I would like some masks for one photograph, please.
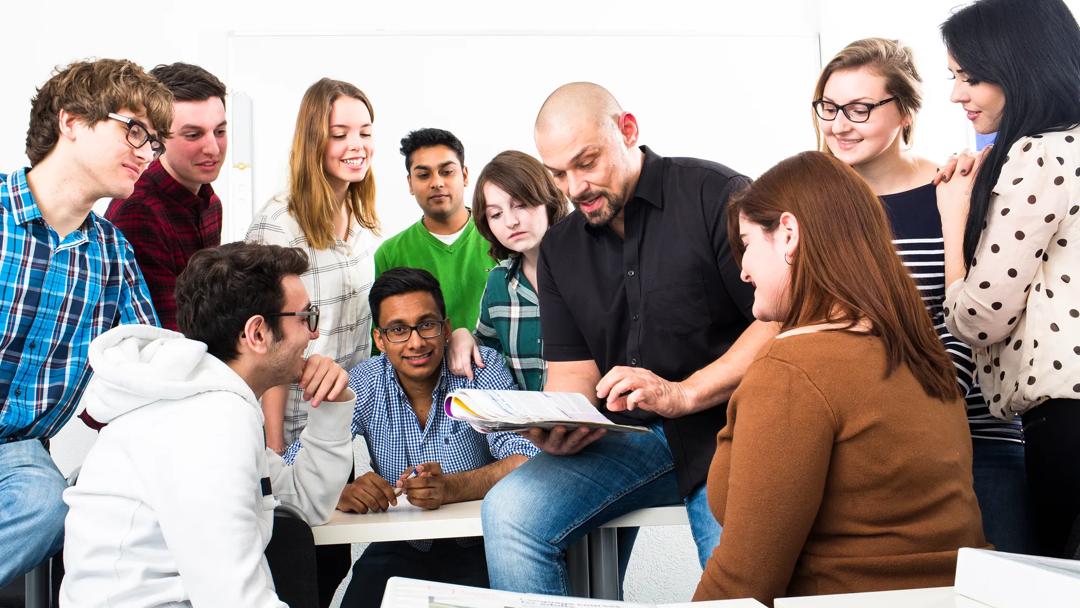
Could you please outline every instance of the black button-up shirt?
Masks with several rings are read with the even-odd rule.
[[[752,321],[753,289],[741,280],[727,240],[725,210],[728,197],[749,185],[749,179],[720,164],[692,158],[662,158],[643,145],[644,163],[634,195],[624,208],[625,239],[606,226],[592,227],[578,211],[551,228],[542,242],[538,276],[544,355],[550,361],[595,360],[602,375],[619,365],[641,366],[670,381],[681,381],[721,356]],[[715,448],[716,434],[726,423],[726,403],[695,414],[663,422],[673,457],[681,493],[685,496],[705,480]],[[629,414],[604,411],[613,421],[635,423],[657,419],[655,414],[640,411]]]

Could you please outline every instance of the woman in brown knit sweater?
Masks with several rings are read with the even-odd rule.
[[[755,285],[754,317],[781,323],[781,333],[759,353],[730,402],[726,427],[720,433],[708,480],[709,503],[724,529],[721,541],[707,565],[694,600],[752,596],[769,604],[777,597],[952,585],[958,547],[986,545],[972,484],[970,436],[953,369],[907,272],[894,252],[887,218],[877,197],[848,166],[819,152],[809,152],[787,159],[769,171],[729,207],[729,234],[745,280]]]

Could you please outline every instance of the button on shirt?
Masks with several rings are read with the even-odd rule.
[[[0,443],[36,438],[48,438],[56,434],[72,415],[91,374],[87,360],[89,342],[100,334],[120,323],[158,324],[157,317],[130,244],[112,224],[90,213],[83,225],[62,239],[44,220],[26,181],[26,168],[9,175],[0,175],[0,221],[3,227],[0,251]]]
[[[753,289],[741,280],[727,240],[725,209],[728,197],[750,184],[747,178],[720,164],[691,158],[663,158],[643,146],[644,158],[641,174],[631,200],[624,206],[625,238],[621,238],[607,226],[591,227],[577,211],[550,229],[542,242],[538,271],[540,306],[545,358],[549,361],[595,360],[602,375],[619,365],[641,366],[668,380],[680,381],[722,356],[752,320]],[[718,406],[683,418],[664,420],[664,430],[671,449],[681,492],[685,495],[704,481],[715,446],[716,433],[724,426],[726,407]],[[637,422],[655,419],[655,414],[637,412],[633,415],[606,413],[614,422]]]

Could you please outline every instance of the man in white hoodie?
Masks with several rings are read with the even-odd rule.
[[[61,605],[282,607],[262,553],[272,534],[273,509],[282,502],[298,508],[313,525],[328,520],[352,466],[349,422],[355,400],[345,371],[327,357],[303,357],[308,342],[317,336],[318,310],[311,305],[299,275],[307,269],[307,259],[299,249],[234,242],[195,254],[177,281],[176,298],[179,333],[151,326],[121,326],[92,341],[89,358],[95,373],[84,398],[87,415],[105,426],[85,461],[78,482],[63,495],[68,506],[64,558],[67,572],[61,590]],[[306,448],[290,467],[265,445],[259,396],[269,387],[298,381],[316,407],[302,436]]]

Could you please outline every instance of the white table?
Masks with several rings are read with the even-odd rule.
[[[315,544],[320,545],[483,536],[481,520],[481,500],[445,505],[436,510],[426,511],[413,506],[403,500],[388,512],[363,514],[335,512],[326,524],[312,528]],[[688,525],[688,519],[684,505],[674,505],[639,510],[609,521],[567,552],[567,561],[572,587],[576,595],[608,599],[618,599],[618,556],[616,530],[621,527],[640,527],[674,525]]]
[[[774,608],[987,608],[986,604],[972,600],[956,593],[953,587],[939,587],[907,590],[825,595],[790,598],[776,598]]]

